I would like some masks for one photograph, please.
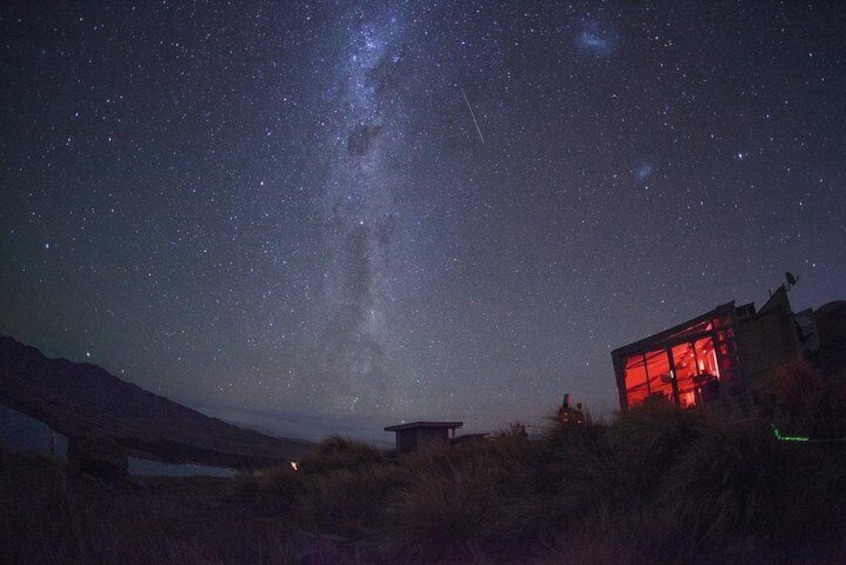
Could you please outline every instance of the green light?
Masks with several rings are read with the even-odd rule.
[[[810,440],[810,438],[805,436],[782,436],[779,430],[775,426],[771,424],[775,435],[776,439],[780,441],[791,441],[806,442]]]

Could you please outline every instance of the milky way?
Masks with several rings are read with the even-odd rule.
[[[335,432],[381,438],[383,426],[410,419],[462,419],[470,431],[490,431],[516,420],[539,426],[567,392],[601,414],[617,407],[610,351],[730,301],[762,303],[790,270],[801,278],[789,294],[795,311],[844,297],[846,276],[846,127],[846,17],[839,3],[521,2],[471,2],[227,3],[6,3],[0,17],[0,165],[0,331],[58,356],[98,363],[126,380],[217,415],[309,437]]]
[[[325,357],[322,361],[329,381],[341,384],[331,392],[336,407],[354,409],[364,406],[370,409],[393,405],[387,388],[396,375],[391,373],[384,351],[389,345],[388,339],[392,273],[392,233],[395,227],[394,189],[399,179],[388,168],[386,154],[391,146],[402,142],[401,132],[393,119],[395,101],[390,89],[391,44],[399,41],[396,21],[391,19],[375,24],[355,18],[350,27],[346,59],[338,63],[337,79],[341,86],[336,98],[339,111],[339,131],[329,166],[329,179],[325,197],[325,246],[327,265],[324,275],[329,321],[323,344]]]

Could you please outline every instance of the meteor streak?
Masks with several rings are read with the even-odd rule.
[[[484,145],[484,138],[481,131],[474,112],[467,98],[466,94],[461,86],[460,88],[461,92],[465,102],[470,112],[476,129],[480,139]]]

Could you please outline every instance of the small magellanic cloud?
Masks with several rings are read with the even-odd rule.
[[[648,179],[652,175],[654,171],[654,167],[649,163],[642,163],[636,168],[634,172],[637,179],[641,181]]]

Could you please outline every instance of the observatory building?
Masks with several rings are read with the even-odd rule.
[[[757,312],[753,303],[737,307],[734,302],[727,303],[686,322],[612,351],[612,357],[622,411],[646,402],[662,399],[684,408],[716,403],[728,404],[743,409],[765,394],[777,369],[787,363],[819,349],[820,345],[814,314],[810,309],[796,314],[792,312],[785,287],[781,286]]]

